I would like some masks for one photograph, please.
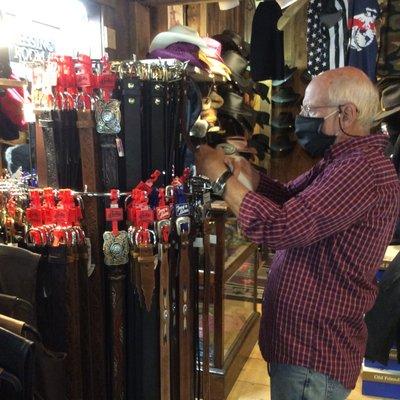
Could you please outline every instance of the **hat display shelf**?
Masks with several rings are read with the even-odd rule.
[[[272,81],[272,109],[271,132],[271,158],[277,158],[284,157],[290,154],[294,149],[296,142],[294,131],[294,116],[297,114],[300,100],[301,97],[299,93],[296,93],[292,86],[295,68],[285,67],[285,76],[282,80],[276,81]]]

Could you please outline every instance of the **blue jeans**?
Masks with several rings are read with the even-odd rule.
[[[273,363],[269,365],[269,369],[271,384],[271,400],[345,400],[351,391],[347,389],[337,381],[332,379],[327,376],[304,367],[292,365],[278,364]]]

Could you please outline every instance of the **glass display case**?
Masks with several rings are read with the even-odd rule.
[[[211,376],[211,398],[217,400],[225,399],[229,393],[252,350],[258,338],[259,316],[257,309],[257,273],[260,263],[260,256],[258,246],[245,238],[239,229],[236,218],[230,212],[224,202],[214,202],[212,206],[213,234],[214,239],[210,249],[214,267],[212,283],[212,300],[210,310],[210,342]]]

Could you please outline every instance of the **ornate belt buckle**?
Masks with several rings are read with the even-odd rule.
[[[128,263],[129,259],[129,248],[128,233],[125,231],[120,231],[116,237],[111,231],[106,231],[103,235],[103,244],[104,260],[105,264],[109,266],[118,265],[122,265]]]
[[[109,101],[99,100],[95,103],[95,110],[96,126],[98,134],[118,134],[121,130],[121,126],[120,122],[121,120],[120,101],[114,99]]]

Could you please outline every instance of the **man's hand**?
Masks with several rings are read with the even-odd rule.
[[[207,145],[201,145],[198,149],[195,154],[197,171],[199,174],[207,176],[210,180],[215,182],[228,168],[225,162],[225,155],[222,149],[214,149]]]
[[[258,188],[260,177],[259,172],[252,167],[249,161],[242,157],[238,156],[225,157],[225,162],[230,168],[237,180],[248,189],[254,191]]]

